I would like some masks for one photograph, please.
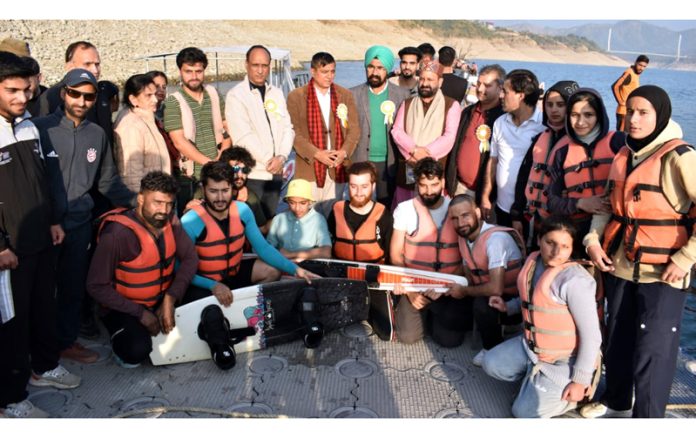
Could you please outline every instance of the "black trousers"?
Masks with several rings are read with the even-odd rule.
[[[32,370],[39,375],[58,366],[59,352],[56,337],[56,315],[54,259],[53,248],[48,248],[38,254],[18,257],[19,263],[18,267],[10,272],[15,312],[15,317],[4,324],[0,324],[0,407],[5,407],[9,404],[23,401],[27,396],[26,386]]]
[[[521,320],[521,315],[508,316],[507,314],[501,312],[494,308],[489,306],[489,297],[473,297],[473,314],[477,329],[482,341],[482,348],[488,350],[503,342],[503,338],[502,325],[520,324]],[[513,296],[502,296],[506,301],[513,298]]]
[[[434,301],[424,309],[418,310],[413,307],[406,296],[402,296],[395,311],[397,337],[399,341],[407,344],[414,343],[422,339],[426,331],[437,344],[447,348],[451,348],[462,345],[466,331],[471,330],[473,325],[472,312],[472,302],[470,298],[456,299],[448,296],[444,296]]]
[[[607,389],[604,394],[603,399],[610,408],[617,410],[627,410],[631,408],[633,392],[635,388],[635,403],[633,407],[633,418],[664,418],[672,382],[675,374],[680,335],[682,314],[686,298],[686,291],[674,288],[664,283],[633,283],[605,273],[605,286],[608,308],[608,315],[605,360]]]
[[[278,207],[280,194],[283,181],[281,175],[274,175],[272,180],[259,180],[247,179],[247,187],[255,193],[259,198],[262,209],[264,214],[269,221],[275,216]]]
[[[116,311],[111,310],[101,318],[103,323],[110,335],[111,343],[113,352],[124,362],[130,364],[138,364],[146,360],[152,350],[152,338],[144,325],[142,325],[138,319],[131,315]]]

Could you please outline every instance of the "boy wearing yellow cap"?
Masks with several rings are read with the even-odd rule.
[[[273,219],[267,238],[268,243],[279,250],[284,256],[295,262],[299,262],[303,260],[317,258],[330,258],[332,245],[326,219],[319,213],[312,208],[314,200],[312,193],[312,186],[309,181],[302,179],[294,179],[289,183],[285,200],[289,206],[289,210],[277,215]]]

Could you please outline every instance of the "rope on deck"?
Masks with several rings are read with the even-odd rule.
[[[160,406],[129,411],[116,415],[111,418],[127,418],[142,415],[160,414],[159,415],[173,412],[200,413],[230,418],[271,418],[275,419],[280,418],[290,418],[289,416],[283,415],[257,414],[250,414],[246,413],[232,412],[210,408],[192,407],[166,406]]]

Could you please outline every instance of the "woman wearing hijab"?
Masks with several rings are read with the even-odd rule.
[[[556,144],[566,141],[566,104],[571,94],[578,89],[578,84],[574,81],[559,81],[546,91],[543,97],[543,124],[548,128],[532,139],[532,146],[528,151],[520,168],[515,190],[515,201],[511,209],[511,214],[513,218],[513,226],[526,240],[529,221],[534,217],[534,227],[530,250],[538,249],[536,235],[542,220],[550,215],[547,209],[547,192],[550,179],[549,169],[552,163]]]
[[[141,179],[150,171],[162,171],[168,174],[172,173],[171,162],[165,141],[157,127],[155,120],[155,113],[157,106],[156,87],[151,77],[145,74],[137,74],[129,78],[125,83],[123,100],[124,108],[119,112],[114,126],[115,142],[114,153],[119,171],[124,182],[132,191],[139,192]]]
[[[617,154],[611,167],[607,189],[612,214],[596,214],[593,218],[590,232],[583,242],[593,263],[604,273],[608,310],[605,362],[607,389],[601,402],[589,404],[580,411],[586,417],[630,415],[634,391],[633,417],[663,418],[675,370],[681,329],[680,325],[687,289],[690,283],[689,272],[696,260],[696,238],[693,227],[696,210],[696,180],[692,177],[696,165],[696,154],[693,147],[684,143],[680,126],[671,119],[671,102],[665,91],[655,86],[642,86],[632,92],[627,101],[626,129],[628,134],[627,143]]]
[[[567,143],[557,145],[550,172],[551,181],[548,187],[548,211],[552,214],[569,216],[575,224],[581,237],[588,232],[593,214],[609,212],[608,203],[603,195],[613,157],[625,143],[625,133],[609,131],[609,119],[602,99],[598,92],[589,88],[580,88],[569,97],[566,108],[566,119]],[[577,241],[573,254],[574,258],[581,258],[585,256],[581,242]]]

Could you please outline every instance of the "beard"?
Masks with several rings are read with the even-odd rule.
[[[350,201],[350,205],[356,208],[361,208],[368,204],[371,200],[371,196],[366,196],[360,199],[356,198],[351,198]]]
[[[371,88],[377,88],[383,85],[386,81],[386,79],[376,75],[370,75],[367,80],[367,81]]]
[[[435,90],[432,88],[428,86],[418,87],[418,93],[419,97],[423,98],[427,98],[432,97],[436,94],[437,90]]]
[[[169,219],[168,215],[158,213],[151,215],[143,211],[142,215],[146,222],[157,229],[161,229],[168,223]]]
[[[408,70],[402,70],[401,72],[401,76],[406,79],[409,79],[413,77],[414,75],[414,71]]]
[[[216,212],[220,213],[228,210],[232,201],[231,200],[223,201],[213,201],[206,199],[205,202],[207,207]]]
[[[432,207],[438,203],[442,197],[442,193],[439,193],[435,195],[420,195],[421,200],[423,204],[427,207]]]
[[[245,187],[247,181],[246,177],[235,177],[233,181],[233,188],[238,191]]]
[[[479,227],[479,223],[478,219],[475,219],[475,223],[470,226],[457,227],[455,230],[458,235],[463,238],[467,238],[476,231]]]

